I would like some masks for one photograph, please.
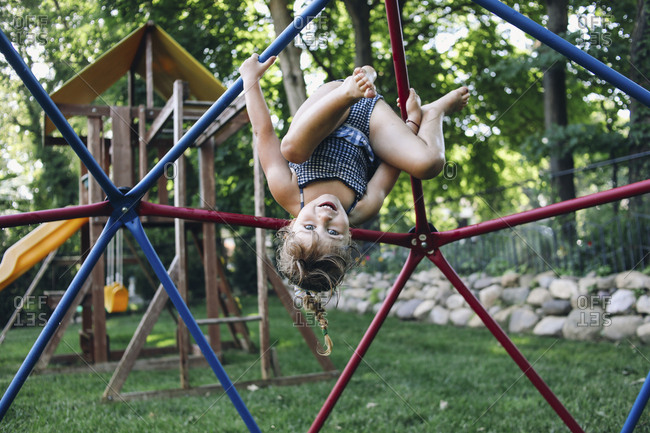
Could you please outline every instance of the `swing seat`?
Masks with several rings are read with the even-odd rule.
[[[128,290],[123,285],[118,282],[115,282],[104,287],[104,296],[105,308],[108,313],[117,313],[127,311],[129,296]]]

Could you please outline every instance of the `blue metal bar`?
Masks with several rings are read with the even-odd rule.
[[[647,403],[650,398],[650,372],[644,382],[640,392],[636,399],[625,423],[620,433],[630,433],[634,430]]]
[[[578,48],[552,32],[497,0],[472,0],[475,2],[542,42],[593,73],[597,75],[641,102],[650,108],[650,92],[634,82]]]
[[[0,50],[26,86],[61,133],[64,138],[69,144],[96,180],[110,200],[121,198],[123,195],[116,187],[90,153],[56,105],[46,92],[18,53],[14,48],[5,34],[0,29]]]
[[[126,196],[137,201],[143,196],[164,173],[165,167],[169,164],[175,162],[199,137],[203,132],[237,97],[243,90],[243,82],[240,77],[204,114],[179,141],[152,169]],[[297,34],[326,6],[329,0],[315,0],[293,21],[259,57],[260,62],[264,62],[268,58],[279,54],[283,48],[293,41]]]
[[[220,382],[226,393],[237,410],[250,432],[261,432],[256,423],[208,342],[193,316],[168,274],[165,268],[146,235],[139,219],[133,218],[125,224],[140,245],[144,253],[164,287],[182,319],[185,324],[199,346],[203,354]]]
[[[100,258],[109,241],[121,226],[121,222],[111,216],[100,236],[55,309],[52,315],[34,344],[0,401],[0,421],[2,420],[14,399],[28,377],[71,305],[95,265]]]

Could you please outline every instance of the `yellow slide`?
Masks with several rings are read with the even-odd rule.
[[[62,244],[85,224],[86,224],[89,218],[80,218],[76,219],[51,222],[42,224],[19,241],[6,250],[0,264],[0,292],[2,290],[37,263]]]

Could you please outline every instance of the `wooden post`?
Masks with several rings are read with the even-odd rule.
[[[270,376],[271,366],[270,340],[269,331],[268,306],[268,290],[266,272],[264,265],[264,259],[266,256],[266,241],[265,230],[260,228],[256,228],[257,279],[258,293],[258,313],[262,318],[259,325],[260,337],[260,361],[262,378],[267,380]],[[264,216],[264,179],[260,162],[256,146],[253,147],[254,159],[254,190],[255,216]]]
[[[146,104],[147,108],[154,108],[154,94],[153,71],[153,47],[151,31],[153,28],[149,26],[146,30],[145,53],[145,72],[146,94]]]
[[[105,280],[104,257],[103,254],[91,272],[92,320],[92,338],[93,344],[92,355],[94,363],[106,362],[108,358],[106,339],[106,319],[104,303],[104,286]],[[102,119],[99,117],[88,117],[88,145],[91,155],[103,166],[102,162],[104,154],[101,135],[102,131]],[[97,182],[89,175],[89,197],[90,203],[96,203],[104,200],[104,193]],[[102,230],[102,224],[97,217],[90,218],[89,230],[90,244],[93,245],[97,242]]]
[[[147,146],[148,144],[145,139],[147,131],[146,126],[146,113],[144,105],[139,105],[138,114],[138,134],[139,138],[138,143],[138,153],[139,157],[138,166],[138,179],[141,180],[148,173]],[[148,201],[149,191],[147,190],[142,198],[143,201]]]
[[[163,204],[165,205],[169,204],[167,189],[167,182],[168,178],[167,167],[165,167],[165,171],[163,175],[159,178],[157,182],[158,190],[158,196],[159,204]],[[162,148],[163,147],[157,146],[157,152],[158,158],[161,159],[166,153],[166,149]]]
[[[158,288],[139,324],[136,330],[110,380],[103,394],[103,400],[111,400],[118,396],[139,355],[148,335],[150,334],[162,311],[168,299],[167,293],[161,283]],[[168,272],[172,280],[176,280],[179,274],[178,269],[179,258],[176,256],[169,267]]]
[[[219,293],[216,270],[218,259],[216,244],[216,225],[212,223],[202,223],[203,235],[203,256],[207,312],[207,318],[219,318]],[[199,149],[199,174],[201,207],[214,210],[216,205],[214,158],[214,140],[208,140]],[[221,355],[220,325],[209,325],[208,330],[210,344],[217,355]]]
[[[179,258],[179,271],[177,283],[177,288],[184,301],[187,302],[187,294],[188,290],[187,281],[187,262],[186,245],[185,224],[184,220],[176,218],[174,226],[175,228],[175,248],[176,254]],[[178,341],[180,360],[180,376],[181,388],[186,389],[190,387],[189,380],[189,356],[190,340],[188,330],[182,320],[179,320],[178,327]],[[182,81],[178,80],[174,82],[174,90],[173,94],[174,102],[174,115],[173,119],[174,133],[174,145],[179,141],[183,133],[183,85]],[[174,206],[180,207],[185,205],[186,186],[185,181],[185,157],[182,155],[176,162],[176,166],[174,184]]]
[[[111,115],[112,129],[112,160],[113,182],[117,187],[125,186],[129,187],[133,185],[133,154],[131,144],[131,126],[130,107],[120,106],[112,106],[110,111]]]

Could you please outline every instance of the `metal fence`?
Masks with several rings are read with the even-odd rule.
[[[442,251],[455,269],[461,274],[484,271],[490,274],[497,274],[509,269],[525,272],[537,273],[549,270],[576,275],[583,275],[592,270],[602,274],[621,272],[627,270],[643,270],[650,265],[650,215],[642,214],[627,214],[623,216],[616,216],[603,223],[596,223],[589,221],[578,223],[574,221],[562,225],[556,220],[547,220],[515,227],[511,230],[492,233],[464,240],[442,247]]]

